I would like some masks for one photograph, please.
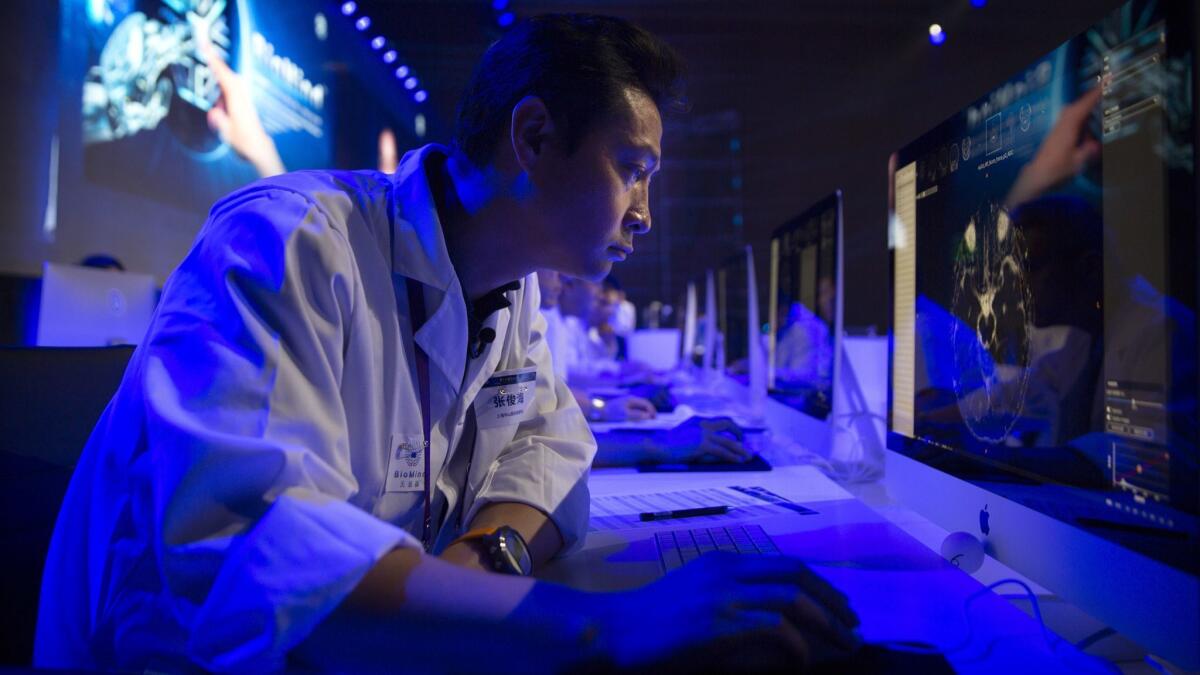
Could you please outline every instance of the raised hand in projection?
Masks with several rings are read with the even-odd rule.
[[[251,163],[262,178],[283,173],[285,169],[274,142],[264,129],[246,81],[238,73],[234,72],[206,39],[199,42],[199,50],[215,77],[221,91],[220,100],[207,112],[208,123],[239,155]]]

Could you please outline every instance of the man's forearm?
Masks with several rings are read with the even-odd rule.
[[[553,521],[542,511],[524,504],[509,502],[497,502],[483,507],[468,526],[468,530],[508,526],[519,532],[526,543],[535,569],[539,567],[560,551],[563,545],[562,537]],[[439,556],[444,560],[459,565],[481,569],[490,569],[482,557],[482,550],[477,541],[452,544]]]

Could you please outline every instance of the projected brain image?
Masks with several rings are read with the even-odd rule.
[[[97,63],[88,70],[83,97],[84,141],[89,144],[112,141],[155,128],[173,112],[175,133],[184,144],[206,151],[216,145],[217,139],[207,128],[203,114],[216,103],[220,93],[217,83],[198,52],[199,40],[209,40],[224,58],[228,58],[231,50],[230,8],[226,0],[165,0],[153,15],[136,10],[120,19],[104,44]],[[117,17],[97,17],[102,24]]]
[[[952,339],[956,374],[954,384],[959,410],[966,425],[976,438],[989,443],[999,443],[1009,436],[1020,416],[1028,383],[1030,355],[1030,328],[1032,324],[1032,299],[1026,273],[1025,246],[1020,232],[1013,227],[1006,210],[997,204],[985,204],[969,220],[964,228],[954,267],[955,286],[951,309],[955,317]]]

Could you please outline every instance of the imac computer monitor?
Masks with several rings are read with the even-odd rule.
[[[897,496],[948,529],[974,532],[997,558],[1165,659],[1185,668],[1200,668],[1200,468],[1197,451],[1197,244],[1195,147],[1195,2],[1132,2],[1117,8],[899,151],[891,160],[892,329],[888,435],[890,484],[904,493]]]
[[[696,357],[698,325],[698,314],[697,281],[688,281],[685,291],[680,297],[677,312],[677,327],[681,333],[681,347],[679,364],[681,368],[687,370],[696,365]]]
[[[764,287],[759,283],[752,246],[746,245],[743,252],[728,257],[717,271],[718,330],[723,337],[727,374],[734,379],[751,387],[755,407],[764,403],[767,391],[763,326],[760,309],[761,302],[759,289]]]
[[[837,357],[842,315],[842,193],[837,190],[776,230],[771,237],[770,277],[768,315],[771,333],[768,343],[768,386],[772,397],[813,417],[826,420],[832,408],[833,387],[839,362]]]
[[[150,275],[50,263],[44,264],[38,320],[37,346],[102,346],[139,343],[148,329],[157,300],[157,291],[154,277]]]

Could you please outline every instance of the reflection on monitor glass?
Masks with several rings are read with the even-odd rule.
[[[776,327],[772,361],[774,377],[771,395],[808,414],[823,419],[827,417],[831,407],[835,352],[835,316],[838,290],[836,245],[840,202],[836,195],[824,200],[777,230],[772,238],[772,326]]]
[[[899,152],[894,162],[892,220],[894,325],[891,424],[900,449],[930,464],[1191,573],[1200,570],[1197,537],[1195,192],[1192,154],[1191,44],[1187,36],[1168,34],[1167,3],[1132,2],[1030,66]]]

